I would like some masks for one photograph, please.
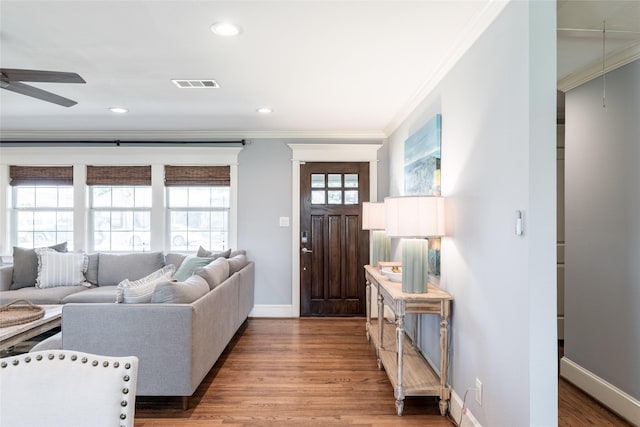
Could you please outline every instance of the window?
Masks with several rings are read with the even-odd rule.
[[[69,249],[73,250],[73,167],[32,167],[10,166],[10,184],[13,188],[12,195],[12,213],[13,227],[12,240],[16,246],[32,248],[55,245],[66,241]]]
[[[175,251],[196,251],[200,245],[209,250],[223,250],[229,246],[230,177],[230,168],[226,166],[165,166],[165,183],[167,194],[168,218],[167,222],[170,250]]]
[[[311,203],[321,205],[321,204],[348,205],[358,204],[358,174],[338,174],[330,173],[328,174],[311,174]]]
[[[152,193],[151,186],[151,166],[126,166],[122,167],[106,166],[87,166],[87,184],[89,188],[90,223],[90,233],[93,251],[150,251]]]

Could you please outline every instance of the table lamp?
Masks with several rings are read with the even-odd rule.
[[[398,196],[385,198],[385,228],[387,236],[403,238],[402,243],[402,291],[409,293],[426,293],[428,289],[428,241],[424,238],[444,236],[444,198],[434,196]]]
[[[372,252],[370,261],[370,265],[377,266],[378,261],[388,261],[390,257],[390,240],[387,236],[384,230],[385,226],[385,207],[383,202],[363,202],[362,227],[363,230],[372,230],[371,242]]]

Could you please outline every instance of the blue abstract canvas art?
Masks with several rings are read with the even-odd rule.
[[[405,195],[440,195],[440,170],[441,148],[441,115],[437,114],[405,141],[404,160],[404,190]]]

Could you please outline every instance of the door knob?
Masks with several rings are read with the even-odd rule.
[[[301,249],[302,253],[306,254],[307,253],[313,253],[311,252],[313,251],[308,249],[304,247]]]

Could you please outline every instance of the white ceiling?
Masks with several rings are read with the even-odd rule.
[[[183,133],[212,137],[237,136],[241,137],[278,136],[382,138],[388,134],[441,74],[504,6],[500,1],[483,0],[365,1],[92,1],[25,1],[2,0],[0,7],[0,67],[78,72],[88,84],[33,83],[38,87],[78,101],[78,105],[67,108],[4,90],[0,91],[0,126],[4,138],[26,135],[70,135],[74,132],[101,137],[124,135],[169,135]],[[560,1],[558,7],[559,26],[588,28],[601,26],[603,12],[612,29],[619,14],[639,32],[640,1]],[[596,60],[602,54],[592,36],[559,33],[559,77]],[[241,25],[243,33],[237,38],[220,38],[209,31],[211,23],[228,18]],[[170,79],[216,79],[221,89],[178,89]],[[129,113],[118,116],[107,109],[114,106],[128,107]],[[269,115],[259,115],[254,110],[267,105],[275,111]],[[635,42],[626,36],[617,49]]]

